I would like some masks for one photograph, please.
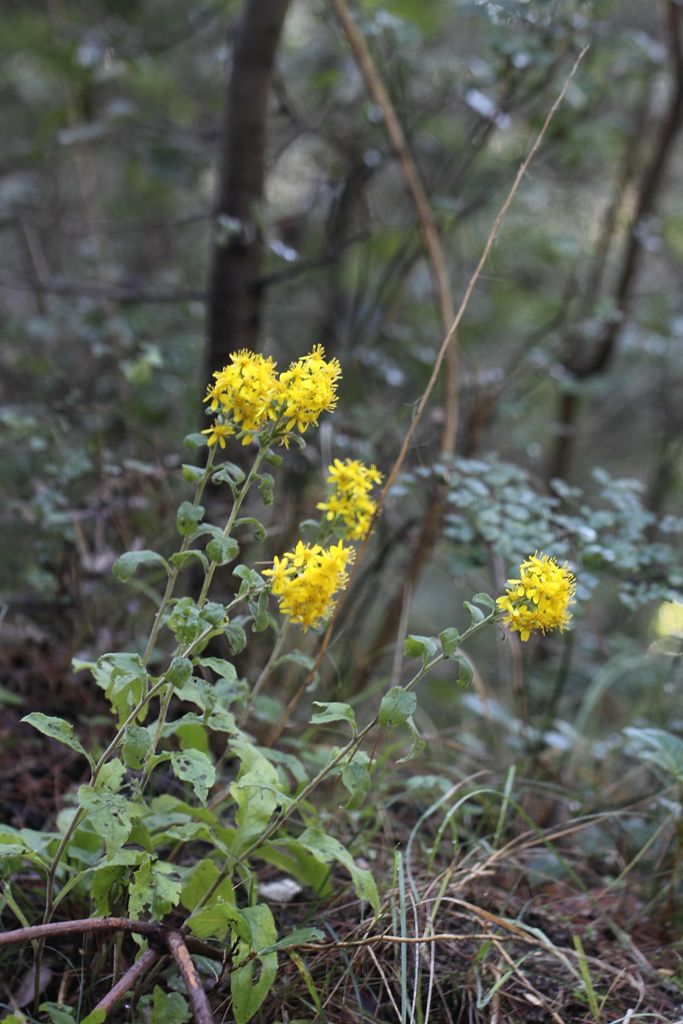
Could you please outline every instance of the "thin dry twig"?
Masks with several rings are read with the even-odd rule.
[[[0,933],[0,947],[8,945],[32,941],[58,935],[78,933],[123,931],[142,935],[162,946],[167,946],[167,937],[173,930],[157,923],[114,917],[79,919],[71,921],[50,923],[31,926]],[[198,939],[187,937],[185,941],[188,947],[192,952],[220,962],[225,958],[224,952]]]
[[[489,232],[480,258],[469,280],[457,311],[445,335],[433,366],[429,380],[416,406],[410,426],[405,436],[400,450],[378,498],[375,520],[382,511],[390,489],[395,483],[405,461],[413,439],[435,386],[444,359],[467,309],[472,295],[488,259],[503,222],[525,176],[545,137],[547,130],[564,98],[571,82],[589,48],[585,46],[577,57],[546,117],[526,157],[520,166],[514,180]],[[276,742],[318,669],[326,653],[337,618],[345,602],[342,594],[324,635],[314,664],[289,702],[280,719],[268,738],[267,742],[270,747]],[[351,583],[356,575],[371,534],[371,529],[358,550],[351,574]]]
[[[169,951],[175,960],[184,981],[193,1011],[196,1024],[214,1024],[214,1020],[206,993],[203,988],[199,977],[190,955],[186,941],[181,933],[177,931],[170,931],[166,937],[166,944]]]
[[[152,966],[162,955],[157,949],[150,947],[142,955],[121,977],[113,987],[98,1003],[95,1009],[104,1011],[107,1017],[118,1001],[131,990],[139,979],[143,977]]]

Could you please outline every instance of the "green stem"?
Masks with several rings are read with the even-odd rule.
[[[164,673],[147,693],[142,698],[138,704],[129,714],[101,756],[93,769],[89,787],[93,788],[102,769],[123,738],[127,727],[134,722],[151,700],[158,693],[166,686],[166,673]],[[54,897],[54,884],[58,867],[64,853],[85,812],[80,807],[74,815],[61,840],[54,857],[48,873],[46,887],[46,906],[43,923],[48,923],[52,912]],[[187,657],[193,650],[198,645],[213,634],[218,632],[214,626],[210,626],[201,634],[181,653],[181,657]]]
[[[222,534],[223,538],[229,537],[233,528],[243,502],[257,475],[274,435],[273,429],[259,451],[249,472],[234,500],[232,509]],[[197,603],[198,607],[202,607],[206,600],[218,563],[213,561],[205,573],[203,585]]]
[[[371,721],[344,746],[327,765],[325,765],[294,799],[250,845],[239,857],[239,862],[246,862],[251,854],[271,838],[330,773],[348,756],[353,757],[366,737],[379,722],[379,715],[375,715]],[[233,867],[226,864],[192,912],[195,913],[203,907],[228,876]],[[443,654],[439,654],[419,670],[403,688],[409,692],[441,661],[448,660]],[[493,611],[480,622],[472,625],[460,638],[460,645],[495,620],[497,612]]]
[[[245,725],[254,702],[259,693],[270,676],[274,665],[281,652],[289,630],[290,621],[288,618],[283,625],[277,637],[270,655],[265,665],[255,683],[248,697],[241,715],[238,722],[240,729]]]
[[[146,668],[154,649],[162,623],[163,616],[172,597],[182,567],[174,567],[169,575],[161,602],[155,616],[142,660]],[[200,501],[212,471],[215,454],[215,447],[210,447],[205,470],[197,485],[193,499],[193,504],[197,505]],[[179,553],[183,553],[188,550],[191,540],[191,536],[184,536]]]

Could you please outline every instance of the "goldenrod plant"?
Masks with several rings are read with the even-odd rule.
[[[288,449],[336,407],[341,366],[318,346],[281,373],[272,358],[241,350],[215,377],[205,398],[214,422],[193,442],[207,445],[204,467],[184,466],[184,476],[195,483],[195,493],[177,509],[178,550],[167,557],[150,549],[126,552],[114,564],[114,573],[124,584],[139,568],[162,565],[167,582],[143,652],[107,653],[93,663],[76,662],[74,669],[88,668],[108,699],[114,720],[112,738],[104,750],[89,750],[66,721],[34,712],[23,720],[79,753],[90,763],[90,777],[60,814],[57,833],[32,835],[5,828],[0,836],[10,877],[27,858],[40,873],[45,892],[43,925],[50,929],[68,895],[89,899],[94,920],[122,914],[144,950],[150,926],[172,927],[185,943],[217,941],[229,961],[232,1013],[239,1024],[254,1017],[276,979],[279,950],[323,937],[311,928],[279,934],[269,905],[259,900],[254,871],[257,862],[285,865],[290,875],[319,894],[330,891],[329,865],[336,861],[349,872],[359,898],[376,918],[382,915],[382,899],[369,867],[357,864],[338,836],[326,829],[314,801],[317,788],[332,776],[341,778],[351,808],[363,802],[371,784],[371,763],[362,745],[371,732],[407,726],[412,742],[404,761],[424,748],[414,718],[417,685],[441,662],[455,662],[459,681],[470,682],[473,668],[462,646],[476,633],[500,620],[526,640],[532,631],[567,627],[575,581],[568,567],[541,553],[530,556],[498,602],[482,592],[466,603],[471,623],[461,631],[449,626],[438,637],[408,636],[404,656],[420,660],[409,680],[387,689],[376,713],[362,726],[349,703],[312,702],[310,724],[340,723],[351,732],[345,745],[330,750],[316,773],[292,754],[261,746],[249,728],[254,701],[266,681],[288,660],[307,672],[311,660],[287,644],[297,628],[305,632],[326,626],[349,580],[358,542],[367,536],[379,508],[372,492],[383,479],[378,469],[354,459],[335,459],[327,472],[328,494],[317,506],[323,514],[314,541],[300,541],[261,572],[238,561],[242,536],[266,537],[258,517],[240,514],[254,487],[266,505],[273,500],[274,478],[263,468],[281,463],[277,448]],[[234,661],[253,633],[272,631],[272,654],[252,686],[240,679]],[[227,487],[233,500],[225,523],[208,523],[202,498],[209,484]],[[199,565],[204,578],[196,597],[177,593],[181,572],[190,565]],[[253,455],[248,471],[220,458],[230,441],[251,447]],[[211,600],[211,585],[220,570],[231,595],[227,601]],[[208,646],[217,640],[225,650],[220,655]],[[36,976],[39,980],[40,944],[36,948]]]

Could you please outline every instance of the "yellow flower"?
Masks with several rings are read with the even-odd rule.
[[[326,360],[323,346],[317,344],[310,353],[290,365],[289,369],[279,375],[279,391],[278,402],[284,421],[285,430],[289,433],[296,428],[301,434],[311,425],[317,425],[320,414],[326,411],[333,411],[337,403],[337,386],[342,370],[337,358]],[[286,434],[283,438],[283,443],[287,444]]]
[[[288,616],[293,623],[300,623],[305,630],[316,625],[331,614],[335,604],[335,594],[346,587],[348,581],[347,566],[353,561],[354,553],[352,548],[344,546],[342,541],[326,549],[318,545],[308,545],[299,541],[294,551],[275,558],[273,568],[264,571],[263,575],[271,577],[271,592],[279,598],[279,608],[281,613]]]
[[[209,435],[207,443],[210,448],[217,443],[222,450],[226,447],[226,438],[235,434],[235,430],[229,425],[220,423],[216,421],[211,427],[202,431],[203,434]]]
[[[208,387],[206,399],[213,411],[219,409],[224,417],[230,420],[243,430],[257,432],[274,416],[273,408],[278,398],[279,388],[275,361],[271,358],[244,349],[230,355],[231,362],[221,370],[214,373],[215,382]],[[246,436],[242,442],[247,445],[252,437]]]
[[[568,609],[574,598],[575,590],[575,578],[566,564],[560,566],[555,559],[545,554],[535,554],[520,565],[520,579],[508,579],[505,594],[497,599],[497,606],[503,614],[503,622],[510,630],[519,632],[522,641],[526,642],[533,631],[545,632],[554,629],[564,630],[572,617]]]
[[[326,520],[337,521],[344,527],[345,536],[352,540],[363,540],[370,528],[377,506],[375,501],[369,496],[373,486],[381,483],[383,477],[374,465],[369,467],[358,460],[347,459],[343,462],[336,458],[328,470],[327,482],[332,485],[327,500],[318,504],[316,507],[326,512]]]

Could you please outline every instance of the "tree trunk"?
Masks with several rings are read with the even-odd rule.
[[[257,213],[263,192],[267,113],[274,62],[289,0],[246,0],[234,43],[232,71],[227,85],[220,176],[217,199],[213,258],[209,296],[209,347],[208,351],[209,371],[222,367],[228,360],[230,353],[240,347],[256,348],[261,316],[261,294],[260,277],[263,243]]]

